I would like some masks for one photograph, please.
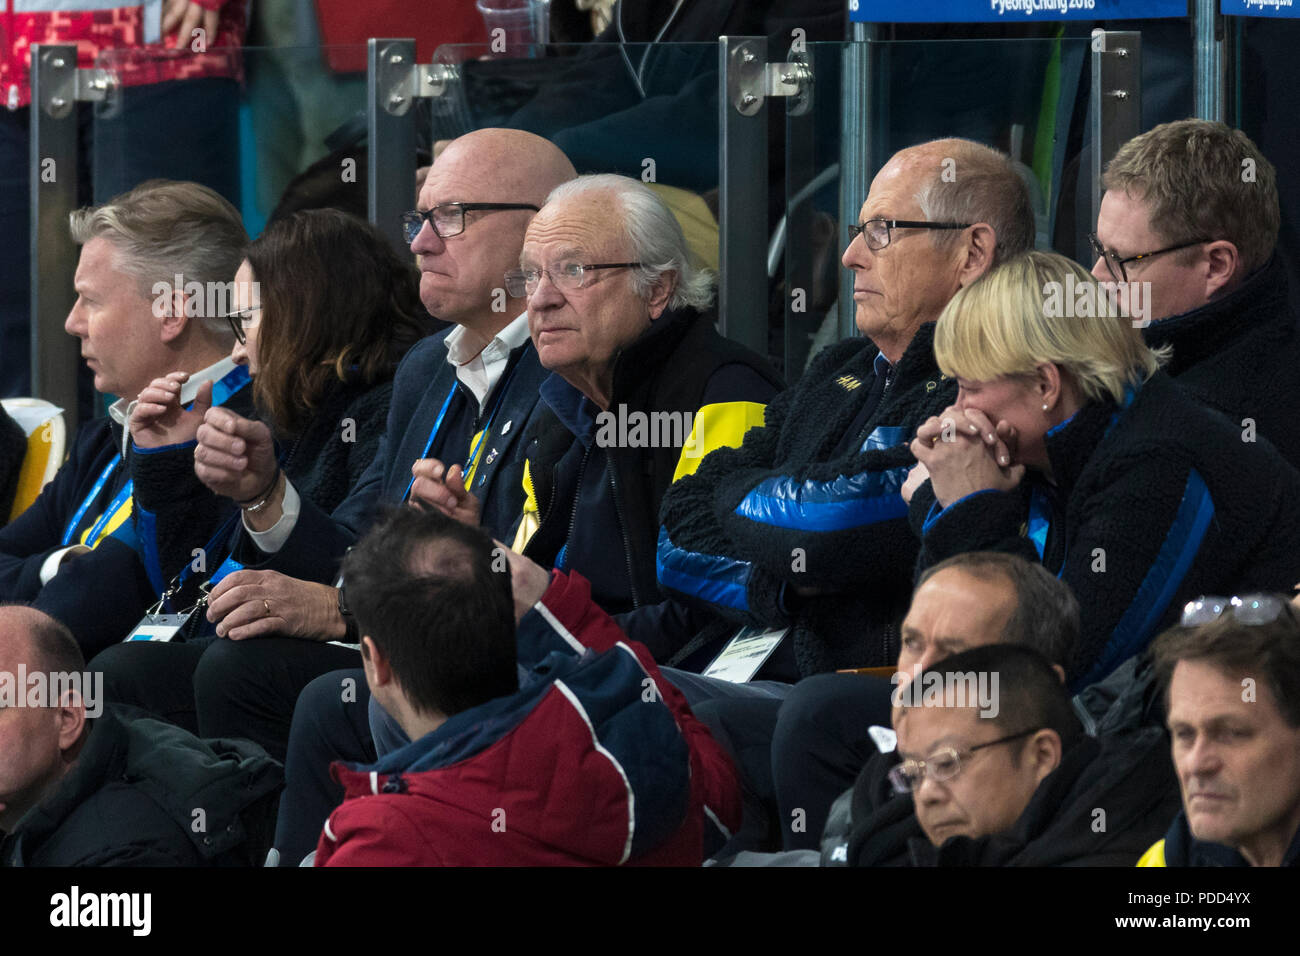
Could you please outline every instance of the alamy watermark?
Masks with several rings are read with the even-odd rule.
[[[69,692],[73,693],[84,703],[87,717],[94,718],[101,716],[103,709],[103,672],[60,672],[28,671],[25,664],[20,663],[16,672],[0,671],[0,709],[17,707],[46,708],[59,706]]]
[[[602,411],[596,417],[596,446],[603,448],[681,448],[684,457],[697,457],[703,454],[701,437],[695,431],[695,421],[692,412],[677,412],[628,410],[626,404],[620,404],[615,411]]]
[[[1086,280],[1077,280],[1073,274],[1067,274],[1065,282],[1049,281],[1044,283],[1042,290],[1044,316],[1048,318],[1077,317],[1087,318],[1117,316],[1131,319],[1134,328],[1145,328],[1151,322],[1151,283],[1134,281],[1122,282]]]
[[[891,675],[891,682],[895,687],[891,695],[892,706],[898,708],[931,707],[967,708],[978,707],[980,717],[995,719],[999,712],[999,673],[982,671],[950,672],[928,671],[916,676],[900,671]]]
[[[202,282],[193,279],[186,281],[180,273],[174,275],[173,281],[159,281],[153,284],[151,291],[154,297],[152,307],[153,317],[160,318],[171,313],[177,296],[183,297],[183,314],[188,317],[222,318],[236,310],[238,301],[260,303],[260,283],[256,280],[246,283],[212,281]],[[242,285],[246,287],[247,295],[240,297],[235,295]]]

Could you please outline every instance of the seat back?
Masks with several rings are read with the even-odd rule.
[[[66,423],[61,409],[49,402],[33,398],[10,398],[2,400],[3,408],[27,433],[27,446],[12,507],[7,519],[12,521],[34,502],[44,487],[54,476],[63,462],[67,445]]]

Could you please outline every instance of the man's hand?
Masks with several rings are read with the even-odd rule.
[[[919,429],[910,449],[919,463],[926,468],[937,500],[942,508],[979,490],[1010,490],[1018,486],[1026,469],[1020,464],[1000,464],[999,460],[1010,462],[1012,457],[1006,441],[1014,442],[1014,430],[1006,426],[1001,433],[979,412],[968,413],[951,406],[940,416],[929,418]]]
[[[512,580],[512,587],[516,622],[522,619],[543,596],[550,585],[551,573],[526,557],[512,550],[501,542],[494,539],[495,547],[506,557]]]
[[[304,638],[321,641],[338,640],[346,637],[346,624],[337,609],[337,590],[327,585],[299,580],[274,571],[241,570],[224,577],[211,592],[206,619],[217,624],[217,636],[238,640],[274,635]]]
[[[206,32],[205,47],[214,44],[220,16],[219,12],[208,10],[189,0],[163,0],[163,7],[161,32],[164,37],[176,30],[172,48],[177,49],[190,46],[193,39],[193,29],[200,28]]]
[[[139,394],[128,423],[133,442],[140,448],[154,448],[194,441],[207,410],[211,407],[213,386],[210,381],[201,385],[190,410],[186,411],[180,403],[181,386],[190,377],[188,372],[178,371],[154,380]]]
[[[196,475],[215,493],[239,502],[249,501],[268,490],[278,471],[271,432],[265,424],[244,418],[222,407],[209,408],[196,435],[198,443],[194,455]],[[279,518],[283,489],[282,480],[275,490],[275,498],[265,509],[248,517],[270,522],[264,526],[268,528]]]
[[[480,501],[466,488],[461,467],[457,464],[447,468],[438,459],[419,459],[411,466],[414,477],[410,497],[413,504],[422,504],[440,511],[447,516],[468,525],[477,527],[480,520]]]

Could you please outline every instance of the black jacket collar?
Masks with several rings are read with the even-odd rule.
[[[1153,348],[1169,345],[1173,347],[1173,355],[1166,368],[1169,374],[1175,377],[1188,368],[1213,358],[1240,337],[1259,331],[1271,324],[1294,323],[1295,319],[1287,308],[1279,308],[1279,304],[1285,305],[1288,297],[1288,282],[1284,264],[1275,253],[1266,265],[1248,277],[1242,285],[1227,295],[1188,312],[1153,322],[1143,330],[1144,340]]]
[[[646,380],[662,372],[664,364],[697,321],[712,321],[712,316],[687,308],[666,311],[653,321],[648,329],[615,356],[612,383],[611,408],[615,406]]]
[[[1045,441],[1048,457],[1051,463],[1053,480],[1060,500],[1068,500],[1076,482],[1106,434],[1118,409],[1113,401],[1108,400],[1100,402],[1088,402],[1071,417],[1048,432]]]

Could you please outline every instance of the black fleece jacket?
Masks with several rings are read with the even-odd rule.
[[[660,504],[675,475],[684,448],[664,441],[656,447],[602,446],[593,434],[578,435],[548,407],[536,420],[527,438],[526,456],[540,523],[524,551],[537,562],[579,571],[593,582],[593,597],[611,614],[663,602],[656,575],[655,555]],[[754,352],[718,334],[711,315],[679,309],[660,316],[650,329],[616,356],[610,410],[626,409],[626,413],[665,413],[694,417],[704,406],[740,402],[764,403],[779,389],[780,378],[768,363]],[[577,391],[554,376],[543,387],[543,397],[566,389],[585,402]],[[652,653],[661,658],[672,649],[652,645]]]
[[[1290,463],[1300,468],[1300,329],[1289,304],[1289,286],[1285,267],[1275,253],[1271,261],[1230,294],[1184,314],[1153,322],[1143,330],[1144,340],[1153,347],[1171,346],[1173,354],[1165,370],[1199,402],[1228,416],[1247,439],[1252,430],[1272,442]]]
[[[929,481],[912,497],[911,518],[922,539],[920,567],[927,567],[957,553],[981,550],[1007,550],[1040,562],[1072,587],[1082,609],[1082,631],[1065,673],[1075,691],[1105,677],[1125,660],[1144,649],[1155,634],[1176,621],[1183,604],[1199,595],[1291,590],[1300,577],[1300,474],[1267,442],[1243,442],[1239,427],[1199,405],[1162,372],[1155,372],[1124,410],[1111,401],[1089,403],[1046,436],[1055,485],[1034,471],[1013,491],[980,491],[939,510]],[[1041,557],[1026,531],[1035,495],[1048,527]]]
[[[906,521],[907,508],[898,492],[915,460],[907,446],[919,425],[955,401],[956,383],[943,377],[934,362],[932,322],[921,327],[892,372],[892,380],[874,411],[840,452],[873,388],[877,348],[865,338],[841,342],[822,351],[798,383],[767,405],[764,428],[751,430],[740,447],[714,451],[693,475],[682,478],[666,494],[661,516],[667,538],[658,548],[662,581],[687,600],[702,601],[735,622],[772,627],[794,625],[795,653],[802,676],[844,667],[887,666],[898,660],[898,627],[909,602],[918,544]],[[794,587],[817,589],[817,597],[796,598]]]
[[[326,393],[299,437],[278,440],[284,471],[300,495],[327,513],[340,504],[371,462],[383,433],[393,390],[392,380],[369,386],[354,382],[335,382]],[[195,475],[193,462],[194,442],[153,450],[133,449],[131,460],[138,519],[154,522],[158,561],[150,567],[151,580],[159,591],[193,560],[193,549],[204,547],[224,522],[231,520],[237,509],[229,499],[212,494]],[[228,553],[237,529],[232,528],[231,534],[217,545],[217,554],[205,555],[206,571],[212,573]],[[190,582],[176,601],[182,607],[194,602]],[[192,575],[194,586],[206,579],[207,574]]]

